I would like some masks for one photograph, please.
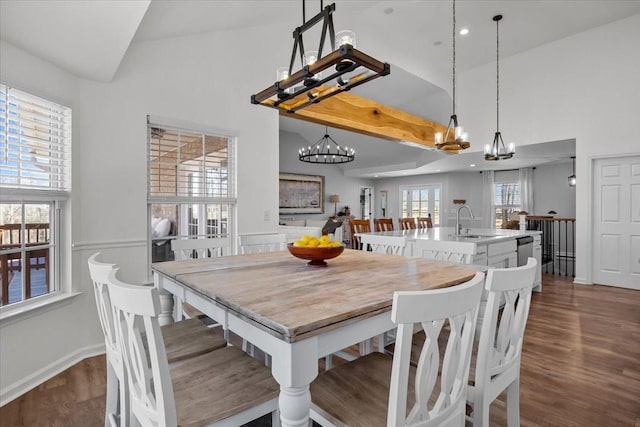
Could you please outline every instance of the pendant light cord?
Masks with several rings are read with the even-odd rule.
[[[455,0],[453,0],[453,25],[452,34],[453,46],[452,53],[453,51],[452,71],[453,107],[453,115],[457,114],[456,113],[456,80],[455,76],[456,70],[456,17]]]
[[[496,19],[496,89],[496,132],[499,132],[499,20],[501,19]]]

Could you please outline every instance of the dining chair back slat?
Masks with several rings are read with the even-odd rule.
[[[463,264],[472,264],[477,248],[476,242],[457,242],[449,241],[427,240],[418,239],[414,242],[413,251],[413,255],[420,258]]]
[[[124,365],[121,356],[115,323],[107,285],[109,274],[116,269],[116,265],[97,261],[100,254],[99,252],[90,256],[88,260],[89,273],[92,281],[98,314],[105,341],[107,376],[107,385],[105,419],[105,426],[114,425],[127,425],[128,403],[127,398],[128,392]],[[125,414],[121,417],[120,413]]]
[[[404,251],[407,244],[407,236],[384,236],[369,234],[362,234],[360,237],[362,245],[362,250],[369,250],[373,252],[394,255],[404,255]]]
[[[399,218],[399,220],[400,226],[402,230],[407,230],[416,229],[416,223],[415,218],[411,217],[412,218]]]
[[[239,250],[241,254],[245,254],[280,251],[281,250],[286,250],[286,245],[287,243],[285,234],[277,233],[271,234],[244,234],[239,236]]]
[[[480,332],[473,385],[469,385],[467,399],[473,411],[470,419],[475,427],[489,426],[489,406],[502,392],[507,391],[507,418],[509,426],[519,426],[519,383],[521,354],[525,329],[531,302],[531,294],[536,272],[537,261],[533,258],[529,258],[525,266],[510,268],[488,269],[485,288],[488,295]]]
[[[370,221],[366,219],[351,219],[351,224],[353,236],[353,249],[361,249],[362,245],[359,236],[356,234],[363,233],[371,233],[371,228]]]
[[[419,217],[418,219],[417,217],[418,228],[421,229],[429,228],[433,228],[433,224],[432,219],[431,217]]]
[[[375,220],[374,218],[374,223],[375,231],[378,232],[390,231],[394,231],[393,221],[392,218],[376,218]]]
[[[171,248],[174,253],[174,257],[176,261],[180,261],[189,259],[204,258],[231,255],[231,241],[229,237],[224,237],[220,238],[188,239],[179,239],[171,240]]]

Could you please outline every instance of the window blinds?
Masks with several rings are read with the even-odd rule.
[[[218,136],[153,125],[149,125],[149,197],[155,199],[159,198],[170,199],[181,198],[193,200],[210,198],[223,199],[230,199],[234,197],[234,190],[229,179],[231,173],[230,164],[233,165],[233,146],[231,138],[224,136]]]
[[[43,99],[4,85],[0,83],[0,186],[13,188],[61,191],[70,191],[71,120],[72,116],[70,108]]]

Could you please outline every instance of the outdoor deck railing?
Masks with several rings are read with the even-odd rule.
[[[24,280],[22,284],[25,299],[31,298],[33,285],[31,271],[45,268],[44,278],[46,290],[49,290],[50,230],[48,223],[28,223],[23,230],[21,224],[0,224],[0,299],[1,305],[9,305],[9,287],[14,275],[22,273],[24,261],[29,268],[24,269]]]

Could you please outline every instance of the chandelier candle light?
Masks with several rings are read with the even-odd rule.
[[[352,162],[355,158],[355,149],[347,147],[342,147],[334,140],[329,136],[326,126],[325,128],[325,135],[313,145],[306,148],[299,149],[299,160],[310,163],[338,164]]]
[[[455,0],[453,0],[453,30],[452,34],[453,46],[452,53],[453,51],[452,86],[453,110],[446,132],[444,135],[440,132],[436,132],[434,136],[436,147],[441,150],[452,151],[457,151],[463,149],[469,148],[470,144],[468,140],[468,134],[464,131],[463,127],[459,125],[455,107],[456,107],[456,77],[455,73],[456,69],[456,29]]]
[[[499,21],[504,17],[501,15],[497,15],[492,18],[496,23],[496,102],[496,130],[493,142],[491,145],[487,144],[484,149],[484,154],[485,160],[498,161],[496,160],[508,159],[512,158],[515,153],[515,144],[510,142],[506,150],[499,128]]]

